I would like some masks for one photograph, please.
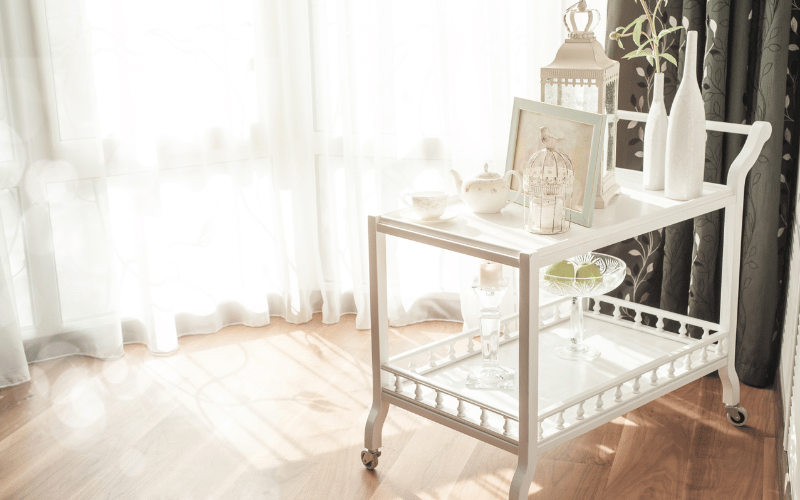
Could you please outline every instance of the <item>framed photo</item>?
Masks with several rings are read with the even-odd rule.
[[[545,148],[541,138],[542,127],[547,127],[547,132],[553,141],[557,141],[557,148],[571,158],[575,182],[572,197],[572,206],[568,207],[567,216],[571,222],[590,228],[592,222],[598,177],[602,171],[602,157],[600,145],[606,119],[605,115],[577,110],[528,100],[516,97],[514,102],[506,167],[506,171],[515,170],[522,176],[526,164],[533,154]],[[524,195],[516,176],[512,176],[510,199],[520,204],[524,203]]]

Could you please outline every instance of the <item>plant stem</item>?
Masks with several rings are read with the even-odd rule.
[[[647,0],[639,0],[642,7],[651,30],[650,44],[653,52],[653,62],[656,74],[660,72],[659,55],[657,44],[656,36],[654,32],[657,29],[654,21],[654,12],[656,15],[660,6],[661,0],[657,0],[655,11],[651,13],[647,5]]]

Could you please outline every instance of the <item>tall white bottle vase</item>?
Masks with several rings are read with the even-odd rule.
[[[643,160],[643,187],[647,190],[663,190],[665,186],[665,172],[666,150],[668,127],[668,117],[664,101],[664,73],[655,73],[654,79],[652,100],[645,126]]]
[[[697,50],[697,31],[690,31],[687,33],[684,71],[681,83],[676,93],[670,114],[667,137],[665,181],[665,197],[675,200],[688,200],[699,197],[702,193],[704,174],[706,136],[704,104],[697,80],[696,66]]]

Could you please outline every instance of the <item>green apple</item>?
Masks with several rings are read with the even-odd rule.
[[[600,269],[596,264],[589,262],[581,263],[575,272],[575,277],[578,278],[585,279],[584,283],[591,283],[592,286],[596,286],[602,283],[602,273]]]
[[[564,260],[551,265],[546,269],[544,279],[552,283],[568,285],[575,279],[575,270],[573,265],[571,262]]]

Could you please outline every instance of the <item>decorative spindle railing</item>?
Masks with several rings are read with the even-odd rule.
[[[479,329],[468,330],[408,351],[393,357],[388,360],[388,365],[408,367],[409,371],[422,375],[432,370],[441,368],[471,355],[480,353]],[[539,307],[539,327],[543,328],[569,319],[569,302],[563,299],[559,299]],[[501,330],[500,345],[516,339],[518,335],[517,325],[518,315],[513,314],[501,318]]]
[[[412,400],[441,414],[446,414],[452,417],[456,417],[467,424],[499,436],[518,440],[518,416],[498,409],[489,407],[485,404],[444,387],[429,380],[423,380],[416,374],[409,371],[390,366],[384,366],[384,370],[394,375],[394,380],[391,386],[383,388],[404,399]]]
[[[720,325],[605,296],[595,298],[592,310],[585,314],[600,320],[621,325],[634,330],[680,342],[684,345],[668,354],[558,403],[538,409],[538,438],[540,445],[558,440],[560,435],[578,426],[589,425],[593,417],[624,407],[654,391],[658,391],[663,385],[708,367],[714,362],[724,358],[727,351],[727,335],[721,332]],[[418,405],[509,441],[518,441],[519,413],[495,408],[435,382],[424,375],[467,357],[480,354],[480,343],[472,340],[480,334],[477,329],[454,335],[393,357],[381,368],[395,377],[383,390]],[[570,297],[541,306],[538,320],[540,329],[569,319]],[[518,338],[518,332],[511,329],[517,325],[517,314],[501,318],[501,327],[505,332],[500,341],[501,345]],[[664,320],[671,320],[679,325],[678,334],[664,330]],[[642,324],[643,313],[656,317],[656,327]],[[633,321],[622,319],[621,307],[634,311]],[[689,325],[703,332],[700,339],[691,338],[688,333]],[[603,303],[613,307],[611,315],[599,313]]]
[[[540,440],[547,438],[559,431],[576,424],[580,421],[590,418],[589,412],[602,413],[655,390],[661,385],[669,381],[678,379],[711,362],[724,357],[724,351],[715,350],[709,355],[709,348],[717,340],[711,337],[688,345],[668,356],[662,357],[603,384],[599,387],[591,389],[575,396],[559,404],[540,410],[538,416],[540,432]],[[594,403],[593,409],[587,412],[586,408],[590,403]]]
[[[678,314],[639,304],[634,304],[624,300],[606,296],[593,298],[594,303],[591,311],[592,317],[605,321],[619,324],[639,330],[646,331],[651,334],[674,340],[680,340],[680,338],[689,338],[688,329],[689,324],[703,330],[703,339],[720,330],[720,325],[698,319],[688,317]],[[675,334],[664,330],[664,319],[669,319],[679,324],[677,339]],[[642,323],[643,314],[648,314],[657,318],[656,327],[647,326]],[[634,322],[622,318],[621,308],[631,309],[635,311]],[[603,303],[613,306],[613,314],[609,315],[601,314],[600,310]]]

